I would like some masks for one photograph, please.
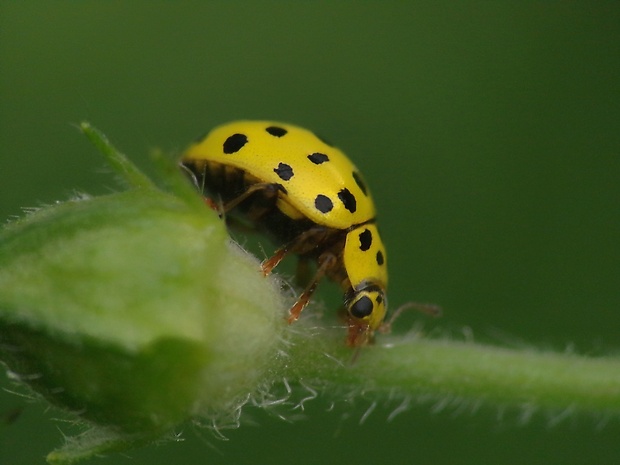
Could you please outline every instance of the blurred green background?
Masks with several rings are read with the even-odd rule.
[[[335,143],[354,159],[373,189],[390,258],[392,307],[411,299],[442,304],[446,316],[426,326],[459,336],[464,326],[472,329],[476,340],[504,344],[529,345],[598,355],[616,353],[620,347],[620,2],[351,2],[213,1],[1,2],[0,12],[0,219],[21,215],[21,209],[68,198],[76,190],[99,194],[115,186],[99,158],[73,125],[85,118],[103,130],[121,149],[148,170],[148,149],[157,147],[176,152],[214,125],[238,118],[268,118],[306,125]],[[328,413],[329,401],[307,403],[305,419],[289,424],[251,408],[247,414],[255,423],[230,432],[226,443],[186,428],[185,443],[146,448],[92,462],[106,464],[390,463],[620,464],[619,419],[571,417],[557,425],[544,411],[522,426],[516,414],[486,408],[474,414],[452,407],[442,410],[432,404],[416,405],[389,423],[386,418],[398,404],[379,405],[361,426],[358,422],[373,400],[359,398]],[[0,465],[40,464],[45,453],[60,443],[68,427],[43,406],[0,391]],[[6,413],[23,406],[23,414],[9,425]],[[404,331],[418,316],[406,316],[397,325]],[[0,386],[13,389],[3,374]]]

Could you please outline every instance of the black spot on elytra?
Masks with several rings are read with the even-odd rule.
[[[356,198],[347,188],[343,188],[338,194],[338,197],[342,202],[347,210],[353,214],[356,210]]]
[[[294,173],[292,168],[290,165],[283,163],[279,163],[278,167],[274,168],[274,170],[273,170],[282,180],[287,181],[291,179],[293,177]]]
[[[246,135],[238,133],[232,135],[227,138],[223,145],[223,150],[225,154],[232,154],[237,152],[249,141]]]
[[[329,157],[325,154],[316,152],[318,153],[309,154],[307,158],[313,163],[317,165],[321,164],[325,162],[329,161]]]
[[[365,229],[362,233],[359,234],[360,246],[360,250],[365,251],[369,250],[372,244],[372,234],[370,230],[369,229]]]
[[[325,214],[332,210],[333,208],[333,203],[330,198],[324,195],[320,194],[315,198],[315,206],[320,212]]]
[[[275,137],[281,137],[287,134],[288,131],[286,129],[276,126],[271,126],[266,128],[266,132]]]
[[[352,316],[356,318],[363,318],[368,316],[372,313],[373,309],[373,304],[370,298],[366,296],[362,296],[361,298],[354,303],[351,307],[349,311]]]
[[[383,265],[385,261],[383,253],[380,251],[378,251],[376,255],[376,260],[378,265]]]

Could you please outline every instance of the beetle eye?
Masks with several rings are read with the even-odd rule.
[[[359,299],[350,307],[349,312],[353,317],[361,319],[368,316],[372,313],[373,309],[373,303],[371,299],[367,296],[363,296]]]

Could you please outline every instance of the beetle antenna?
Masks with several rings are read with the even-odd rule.
[[[394,322],[404,311],[412,309],[436,318],[441,316],[443,311],[441,306],[435,304],[415,302],[407,302],[396,309],[392,314],[388,321],[384,322],[378,329],[381,333],[387,333],[391,332],[392,325]]]

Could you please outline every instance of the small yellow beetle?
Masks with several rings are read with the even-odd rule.
[[[239,121],[217,127],[187,150],[182,159],[182,165],[195,176],[197,184],[213,197],[221,199],[223,212],[240,215],[257,229],[269,234],[281,247],[261,265],[267,276],[287,254],[297,254],[302,261],[315,260],[318,267],[313,278],[290,310],[289,323],[297,320],[322,278],[327,276],[343,288],[348,329],[347,344],[354,347],[365,345],[372,341],[374,332],[382,326],[386,313],[386,289],[388,281],[386,252],[375,222],[375,207],[369,191],[359,171],[343,152],[322,140],[308,130],[288,124],[266,121]]]

